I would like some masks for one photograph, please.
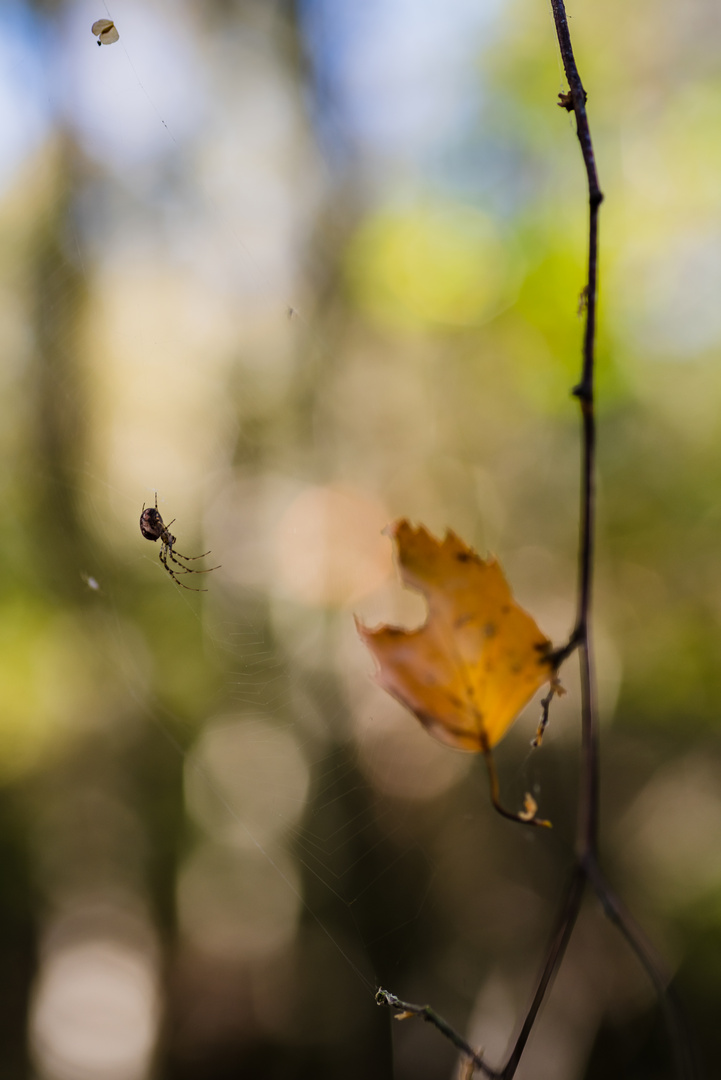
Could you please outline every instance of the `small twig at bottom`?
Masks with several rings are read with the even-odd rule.
[[[482,1071],[489,1080],[513,1080],[542,1003],[565,952],[579,913],[586,885],[590,885],[601,903],[605,914],[616,926],[633,950],[654,986],[667,1024],[678,1076],[686,1080],[693,1080],[698,1074],[695,1050],[681,1010],[669,986],[670,978],[632,917],[603,877],[594,857],[578,860],[571,876],[534,995],[508,1059],[502,1068],[495,1069],[449,1024],[429,1006],[412,1004],[381,988],[376,992],[375,1003],[395,1009],[398,1019],[420,1016],[439,1030],[472,1064],[474,1069]]]
[[[397,1011],[399,1020],[414,1016],[419,1016],[434,1026],[461,1051],[472,1064],[474,1068],[482,1072],[491,1080],[500,1080],[501,1074],[488,1065],[466,1040],[461,1036],[441,1017],[429,1005],[417,1005],[403,1001],[389,991],[379,988],[376,993],[375,1000],[378,1005],[387,1006]]]

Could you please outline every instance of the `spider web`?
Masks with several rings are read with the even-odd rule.
[[[419,621],[423,606],[396,586],[383,524],[399,513],[473,536],[480,497],[490,547],[503,538],[502,483],[474,463],[485,456],[472,377],[462,362],[443,366],[421,319],[411,331],[363,293],[370,241],[349,239],[376,197],[357,160],[379,181],[400,131],[410,130],[405,164],[435,163],[446,152],[422,108],[378,118],[378,110],[332,93],[354,33],[378,33],[378,26],[334,25],[327,4],[303,5],[300,31],[275,4],[205,5],[205,11],[165,4],[106,5],[121,34],[117,46],[94,48],[89,27],[99,12],[79,3],[60,5],[47,21],[17,6],[17,39],[42,42],[51,110],[37,121],[22,169],[34,182],[14,187],[26,306],[8,321],[24,366],[17,398],[26,406],[25,463],[9,498],[23,524],[24,551],[8,540],[9,559],[31,602],[19,623],[34,664],[26,677],[51,687],[52,705],[35,693],[36,725],[7,759],[7,779],[21,784],[32,807],[29,849],[46,912],[39,927],[45,958],[36,976],[30,1035],[40,1076],[74,1077],[107,1064],[79,1019],[64,1036],[53,1034],[59,999],[87,1006],[81,986],[104,1003],[104,1016],[142,1005],[145,1021],[107,1050],[121,1056],[120,1079],[147,1076],[164,1015],[160,1055],[169,1076],[273,1075],[284,1061],[296,1074],[430,1076],[454,1063],[453,1051],[419,1029],[398,1031],[391,1049],[387,1016],[371,1007],[378,984],[424,999],[433,987],[437,1009],[467,1018],[479,986],[498,990],[485,1038],[500,1053],[512,1027],[517,985],[494,976],[496,957],[533,950],[548,911],[528,882],[545,867],[534,837],[517,837],[490,820],[475,762],[437,746],[368,679],[373,667],[353,633],[354,611],[367,623]],[[155,496],[184,556],[211,549],[198,598],[176,587],[137,530],[140,507]],[[317,49],[316,130],[305,112],[296,51]],[[540,771],[523,750],[524,764],[506,774],[517,795],[534,786]],[[562,638],[569,616],[543,599],[547,630]],[[445,69],[463,53],[458,26],[435,61]],[[462,136],[458,87],[447,86],[444,107]],[[516,564],[533,581],[539,553],[530,550]],[[526,877],[502,876],[505,860],[531,864]],[[483,891],[490,872],[504,882],[493,901]],[[346,34],[334,54],[322,30]],[[35,351],[22,340],[23,324],[35,328]],[[566,858],[568,838],[560,831],[555,857]],[[535,713],[509,756],[533,734]],[[488,317],[507,300],[489,293]],[[497,940],[499,896],[505,930]],[[18,728],[30,709],[16,706]],[[517,482],[518,458],[505,479]]]

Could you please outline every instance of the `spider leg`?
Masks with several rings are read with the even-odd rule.
[[[182,559],[186,561],[195,561],[201,559],[210,554],[210,550],[198,556],[194,557],[188,557],[173,549],[173,554],[178,558]]]
[[[174,562],[177,569],[173,571],[169,566],[169,568],[174,575],[180,575],[187,574],[198,573],[201,571],[195,571],[189,568],[184,567],[183,565],[172,560],[170,561]]]
[[[191,591],[207,591],[206,589],[196,588],[185,585],[170,566],[167,561],[168,554],[173,562],[177,562],[173,557],[172,549],[168,548],[166,553],[165,547],[162,547],[159,554],[160,561],[171,577],[178,585]],[[182,567],[182,564],[177,563],[181,570],[186,573],[197,572]]]
[[[178,562],[178,558],[187,561],[194,561],[203,558],[210,553],[209,551],[198,556],[194,557],[185,556],[171,548],[170,549],[170,559],[174,562],[185,572],[190,573],[206,573],[219,568],[219,566],[203,569],[198,569],[187,567]]]
[[[160,516],[158,508],[158,496],[156,491],[155,494],[155,510],[159,513],[160,518],[162,524],[162,516]],[[176,519],[173,519],[166,525],[163,523],[165,530],[169,529],[170,525],[172,525]],[[143,504],[143,511],[145,508],[145,504]]]

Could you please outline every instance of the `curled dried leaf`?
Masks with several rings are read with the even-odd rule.
[[[519,818],[524,821],[529,821],[534,818],[538,809],[538,805],[536,801],[530,793],[526,793],[524,799],[524,807],[523,811],[519,812]]]
[[[92,25],[91,31],[98,39],[98,45],[116,43],[119,39],[119,33],[111,19],[103,18],[95,21]]]

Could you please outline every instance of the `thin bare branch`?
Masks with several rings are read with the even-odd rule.
[[[563,0],[550,0],[569,91],[559,94],[559,106],[575,114],[577,132],[587,176],[589,216],[587,280],[582,292],[585,316],[581,379],[572,392],[581,405],[582,445],[577,607],[575,625],[567,643],[548,656],[555,671],[578,648],[581,679],[581,751],[576,860],[549,943],[535,991],[506,1064],[499,1070],[492,1069],[457,1032],[428,1006],[411,1005],[380,989],[375,1000],[406,1015],[419,1015],[436,1026],[480,1070],[493,1080],[513,1080],[542,1004],[562,960],[580,910],[587,883],[591,885],[605,911],[632,948],[657,991],[667,1023],[678,1077],[693,1080],[697,1075],[694,1051],[680,1010],[669,992],[669,977],[639,928],[603,877],[598,860],[599,786],[598,727],[592,642],[590,632],[594,562],[596,487],[595,360],[598,281],[598,218],[602,197],[586,108],[587,97],[576,64]],[[507,818],[520,819],[500,805],[497,779],[491,756],[486,755],[494,807]],[[553,687],[542,703],[541,735],[554,691]],[[530,824],[547,824],[534,819]]]
[[[598,859],[599,787],[598,727],[592,642],[590,631],[594,558],[596,496],[595,354],[598,283],[598,218],[602,197],[586,108],[587,97],[576,64],[563,0],[550,0],[569,91],[559,95],[561,106],[575,114],[577,132],[587,176],[589,217],[587,282],[583,290],[585,315],[582,376],[573,392],[580,402],[582,421],[581,515],[579,550],[579,575],[576,623],[567,648],[577,643],[580,655],[582,740],[578,834],[577,873],[570,886],[565,908],[575,922],[577,907],[571,902],[588,879],[605,911],[629,943],[656,989],[666,1018],[678,1075],[686,1080],[696,1075],[695,1055],[681,1012],[668,990],[669,978],[662,964],[622,903],[611,889],[600,871]],[[534,1004],[542,988],[547,985],[547,964],[542,974]]]
[[[590,647],[589,632],[592,597],[595,527],[596,432],[595,425],[595,358],[598,281],[598,215],[603,196],[600,187],[586,107],[587,96],[576,64],[563,0],[550,0],[564,68],[569,86],[568,94],[560,95],[562,106],[575,114],[577,134],[586,170],[588,187],[589,221],[587,280],[585,286],[585,321],[581,380],[573,391],[580,403],[582,418],[581,512],[579,547],[579,573],[576,623],[571,639],[579,643],[582,693],[581,808],[579,816],[579,845],[581,852],[596,851],[598,832],[598,740],[592,651]]]

